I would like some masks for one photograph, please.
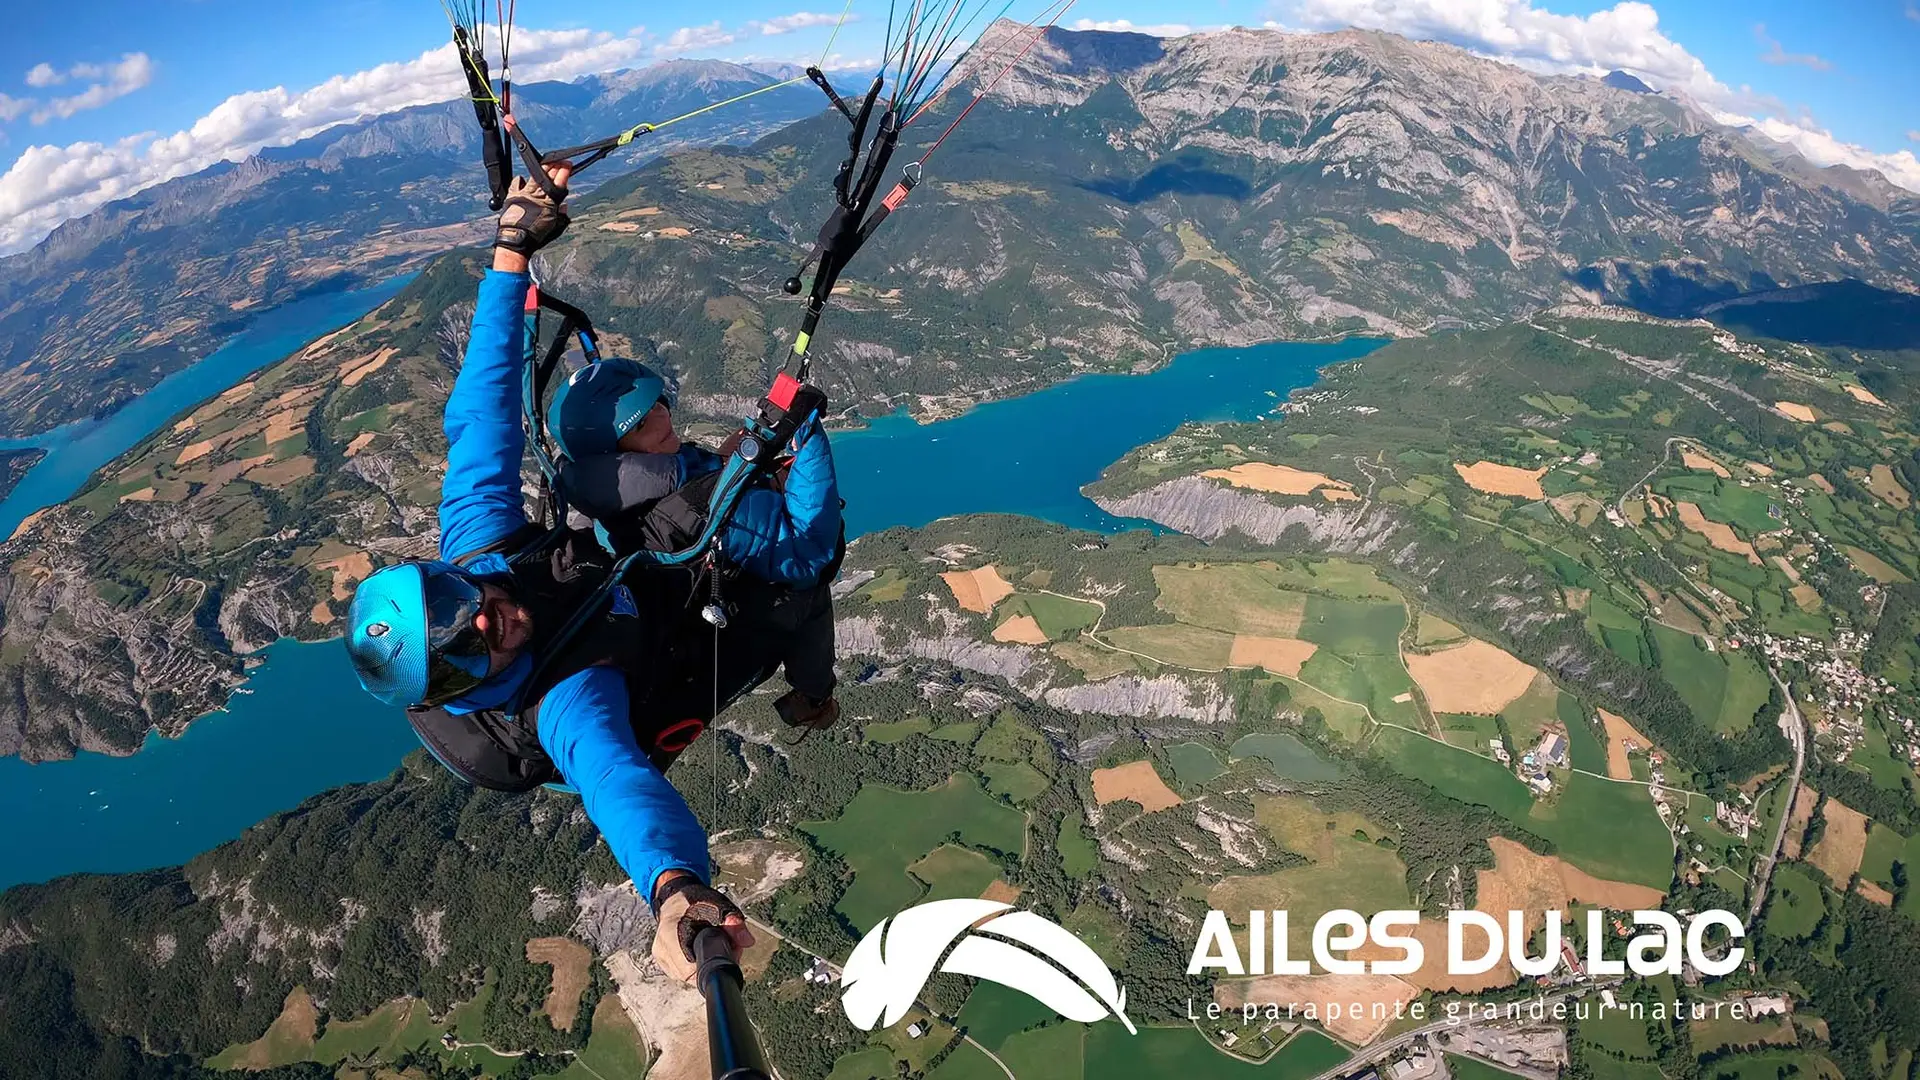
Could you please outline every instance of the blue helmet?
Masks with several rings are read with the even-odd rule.
[[[491,653],[475,621],[485,600],[480,581],[458,567],[446,562],[416,561],[386,567],[367,577],[356,590],[347,614],[346,646],[363,688],[388,705],[403,707],[445,704],[483,682],[491,672]]]
[[[574,460],[616,452],[618,441],[638,424],[656,404],[664,400],[672,406],[669,384],[659,373],[636,361],[616,358],[598,361],[578,369],[556,391],[547,410],[546,428],[563,455]]]

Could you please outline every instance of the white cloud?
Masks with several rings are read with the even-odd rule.
[[[32,99],[16,98],[0,92],[0,122],[11,121],[27,113],[34,107],[35,103]]]
[[[764,36],[775,36],[813,27],[838,25],[841,17],[835,14],[811,12],[797,12],[792,14],[746,24],[750,30],[755,30]],[[848,13],[847,22],[858,22],[858,14]]]
[[[1391,31],[1411,37],[1449,42],[1479,52],[1539,68],[1597,73],[1620,69],[1651,79],[1659,88],[1679,88],[1699,100],[1731,103],[1736,94],[1712,76],[1704,64],[1660,30],[1657,10],[1638,0],[1625,0],[1587,16],[1561,15],[1534,6],[1531,0],[1281,0],[1277,11],[1292,24],[1317,31],[1353,26]]]
[[[42,124],[54,118],[68,118],[79,112],[100,107],[149,85],[154,75],[154,65],[147,53],[126,53],[119,61],[109,65],[91,64],[76,64],[60,81],[98,79],[78,94],[55,98],[34,108],[31,119],[34,124]]]
[[[1765,23],[1759,23],[1754,26],[1753,31],[1756,41],[1767,50],[1761,54],[1760,59],[1766,63],[1776,65],[1802,65],[1817,71],[1826,71],[1831,69],[1832,65],[1829,61],[1815,54],[1788,53],[1779,41],[1767,34]]]
[[[29,70],[25,77],[25,81],[28,86],[36,88],[47,88],[64,81],[66,76],[54,68],[49,63],[41,62]]]
[[[679,28],[652,49],[653,56],[662,58],[681,55],[693,51],[717,48],[736,43],[739,35],[724,29],[719,21],[701,26]]]
[[[1078,31],[1096,30],[1100,31],[1137,33],[1160,37],[1179,37],[1195,33],[1194,27],[1186,24],[1173,23],[1137,25],[1126,19],[1110,20],[1095,20],[1083,18],[1072,24],[1071,29]]]
[[[1763,136],[1790,146],[1817,165],[1845,165],[1858,169],[1880,171],[1890,182],[1920,193],[1920,157],[1910,150],[1882,153],[1842,140],[1807,119],[1789,120],[1776,117],[1749,117],[1715,111],[1715,119],[1732,126],[1746,127]],[[1920,136],[1920,132],[1909,132],[1910,137]]]

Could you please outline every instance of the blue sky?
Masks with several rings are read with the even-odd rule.
[[[257,0],[66,0],[15,6],[0,51],[0,252],[18,250],[66,219],[161,180],[292,139],[331,122],[445,96],[452,75],[443,55],[448,25],[437,0],[342,0],[309,6]],[[1729,121],[1752,121],[1819,161],[1879,167],[1899,183],[1920,189],[1920,6],[1920,0],[1652,0],[1193,0],[1078,0],[1062,25],[1181,33],[1234,24],[1320,31],[1354,24],[1446,41],[1542,70],[1634,69],[1658,87],[1682,90]],[[845,0],[759,0],[723,3],[526,0],[519,8],[521,75],[562,77],[643,64],[668,55],[803,61],[820,55]],[[880,52],[887,7],[878,0],[854,0],[854,16],[833,44],[840,62],[872,61]],[[1013,0],[1013,13],[1037,13],[1044,0]]]

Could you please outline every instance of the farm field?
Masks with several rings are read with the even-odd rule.
[[[1876,823],[1872,826],[1859,870],[1863,879],[1879,885],[1889,892],[1898,895],[1894,880],[1893,869],[1895,863],[1903,864],[1909,880],[1920,873],[1920,835],[1905,837],[1884,825]],[[1920,920],[1920,888],[1909,885],[1898,910]]]
[[[1266,565],[1245,563],[1154,566],[1153,575],[1158,592],[1154,605],[1182,622],[1219,631],[1285,638],[1297,637],[1306,606],[1306,595],[1286,589],[1285,575]]]
[[[957,776],[937,787],[916,793],[874,784],[863,785],[836,820],[802,823],[801,828],[846,859],[856,878],[836,906],[862,933],[886,917],[916,902],[923,891],[920,882],[908,875],[908,867],[944,843],[956,831],[963,840],[1014,854],[1024,851],[1025,817],[985,794],[971,776]]]
[[[1076,1023],[1063,1023],[1022,1032],[1008,1038],[996,1051],[1016,1077],[1034,1077],[1059,1076],[1071,1080],[1083,1076],[1085,1065],[1085,1045],[1088,1028]]]
[[[1101,609],[1096,604],[1047,593],[1017,592],[1000,606],[999,613],[1004,616],[1026,616],[1032,618],[1047,640],[1056,641],[1091,627],[1100,619]]]
[[[1445,1061],[1455,1080],[1508,1080],[1519,1075],[1480,1061],[1454,1054],[1445,1054]]]
[[[1459,801],[1487,806],[1516,823],[1525,823],[1532,809],[1532,799],[1525,785],[1512,773],[1492,759],[1440,743],[1415,733],[1394,728],[1381,728],[1371,748],[1398,772],[1423,782]]]
[[[1700,1074],[1704,1080],[1778,1080],[1782,1076],[1797,1076],[1809,1080],[1840,1080],[1842,1072],[1823,1056],[1809,1051],[1795,1050],[1770,1050],[1718,1060],[1703,1067]]]
[[[1646,786],[1616,782],[1583,773],[1568,773],[1554,798],[1537,802],[1523,825],[1554,842],[1564,858],[1599,877],[1651,886],[1664,891],[1672,880],[1673,850],[1670,834],[1656,812]]]
[[[1771,1017],[1758,1020],[1722,1018],[1699,1020],[1690,1022],[1693,1049],[1696,1054],[1708,1054],[1726,1047],[1764,1045],[1797,1046],[1798,1040],[1791,1022],[1784,1017]]]
[[[995,983],[979,982],[968,997],[957,1017],[957,1026],[966,1029],[969,1035],[990,1049],[997,1050],[1010,1036],[1058,1018],[1054,1012],[1027,995]]]
[[[646,1071],[647,1058],[639,1033],[621,1005],[617,994],[609,993],[602,997],[592,1016],[588,1043],[556,1080],[596,1080],[600,1077],[639,1077]]]
[[[927,886],[923,899],[934,900],[961,897],[979,897],[1000,874],[1001,867],[976,851],[950,845],[942,845],[908,867],[907,872]]]
[[[1077,817],[1070,815],[1063,819],[1061,830],[1058,840],[1064,870],[1070,877],[1085,878],[1097,867],[1099,859],[1097,848],[1093,839],[1087,834],[1084,823]]]
[[[1698,719],[1720,733],[1735,733],[1749,726],[1759,708],[1767,702],[1772,686],[1759,664],[1743,652],[1708,652],[1694,637],[1661,624],[1653,624],[1653,639],[1663,673]]]

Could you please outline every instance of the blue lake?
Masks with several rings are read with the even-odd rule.
[[[248,826],[330,787],[384,777],[416,743],[400,715],[374,706],[353,681],[338,642],[276,644],[227,711],[197,720],[179,740],[152,738],[131,758],[86,753],[73,760],[34,765],[0,758],[0,818],[13,826],[0,834],[0,888],[77,871],[122,871],[176,864],[238,835]],[[1354,340],[1329,344],[1282,344],[1189,352],[1152,375],[1089,375],[1023,397],[987,404],[951,420],[923,426],[902,415],[880,418],[868,429],[834,436],[850,536],[974,511],[1016,513],[1109,533],[1129,526],[1084,498],[1078,490],[1131,448],[1158,439],[1186,421],[1252,420],[1274,411],[1290,390],[1311,382],[1318,368],[1367,354],[1383,342]],[[337,297],[333,323],[315,328],[291,327],[271,342],[250,331],[181,376],[199,372],[190,388],[161,384],[176,400],[152,409],[146,428],[130,423],[117,450],[107,440],[82,453],[91,431],[58,443],[34,475],[68,452],[52,479],[0,507],[0,535],[37,506],[66,498],[95,470],[170,417],[385,299],[396,286]]]
[[[394,296],[414,275],[405,275],[365,289],[322,294],[290,303],[262,314],[250,326],[203,359],[163,380],[104,419],[79,421],[31,437],[0,440],[0,450],[39,448],[47,452],[0,505],[0,539],[10,536],[19,523],[36,510],[65,500],[81,488],[95,471],[126,452],[174,416],[235,385],[262,368],[290,354],[312,340],[348,324]]]

